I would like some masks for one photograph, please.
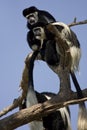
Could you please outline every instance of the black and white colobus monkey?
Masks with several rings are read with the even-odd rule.
[[[31,130],[71,130],[70,116],[70,112],[68,107],[63,107],[65,108],[61,108],[52,113],[47,115],[44,117],[39,121],[34,121],[30,123]],[[33,70],[35,57],[37,56],[38,52],[39,51],[35,51],[30,57],[29,68],[28,67],[29,71],[29,86],[26,99],[26,107],[32,107],[30,106],[34,105],[38,103],[42,103],[45,102],[45,101],[50,99],[56,95],[57,94],[46,92],[44,92],[40,93],[34,90],[33,75]]]
[[[47,24],[51,23],[53,24],[52,25],[56,27],[61,36],[65,41],[66,43],[66,47],[67,45],[69,49],[66,52],[65,50],[65,54],[70,54],[71,59],[69,59],[70,61],[68,62],[70,66],[69,67],[69,71],[70,73],[75,86],[78,94],[78,97],[81,98],[83,97],[81,89],[77,81],[76,77],[74,73],[74,71],[78,69],[79,62],[81,54],[81,51],[79,42],[76,36],[67,25],[61,22],[55,22],[55,20],[53,17],[49,17],[51,16],[46,14],[48,14],[48,12],[43,12],[42,14],[40,9],[39,11],[36,7],[31,7],[29,8],[28,8],[23,11],[23,15],[27,18],[27,25],[30,30],[27,35],[28,45],[29,43],[30,48],[35,51],[35,50],[39,50],[40,52],[41,58],[47,62],[47,63],[51,68],[51,69],[57,73],[56,71],[58,66],[60,63],[60,61],[62,54],[60,51],[59,47],[54,37],[55,37],[55,33],[54,35],[53,33],[48,31],[45,27]],[[86,111],[85,104],[83,103],[80,104],[80,110],[78,126],[78,130],[82,130],[86,128],[84,124],[86,124],[86,118],[83,117],[86,117]],[[51,18],[51,20],[49,19]]]

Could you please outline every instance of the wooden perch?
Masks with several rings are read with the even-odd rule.
[[[72,104],[76,104],[87,100],[87,89],[83,90],[83,92],[84,98],[82,99],[77,99],[77,94],[75,92],[69,93],[68,92],[68,96],[66,95],[65,97],[63,94],[64,98],[63,99],[61,92],[59,95],[55,96],[55,98],[43,103],[44,104],[39,104],[35,105],[30,108],[22,110],[20,110],[20,111],[5,118],[1,120],[0,121],[0,130],[12,130],[17,128],[18,127],[28,123],[34,120],[38,120],[39,119],[43,116],[45,116],[50,113],[62,107]]]

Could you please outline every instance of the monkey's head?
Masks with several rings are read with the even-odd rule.
[[[45,25],[42,23],[37,23],[37,25],[35,24],[34,28],[29,31],[27,35],[27,39],[29,47],[33,50],[36,51],[34,50],[39,50],[43,48],[46,44],[48,40],[54,40],[55,39],[55,35],[48,30],[47,26],[43,26]]]
[[[35,27],[28,32],[27,37],[28,44],[31,49],[35,51],[36,50],[40,50],[42,48],[44,41],[45,39],[46,41],[46,37],[44,27],[40,26],[37,26]]]
[[[32,26],[38,22],[38,11],[39,11],[36,7],[32,6],[32,7],[24,9],[23,12],[23,16],[26,17],[28,24],[29,29],[31,29]]]
[[[45,25],[52,22],[55,22],[55,20],[53,16],[49,13],[46,11],[37,9],[36,7],[32,6],[23,10],[23,16],[26,17],[27,21],[27,26],[29,29],[33,28],[33,26],[37,23],[43,23]]]

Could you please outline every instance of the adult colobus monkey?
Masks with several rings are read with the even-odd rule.
[[[70,114],[69,109],[68,107],[63,107],[65,108],[61,108],[52,113],[47,115],[41,119],[37,121],[34,121],[30,123],[31,130],[71,130],[70,118]],[[34,90],[33,75],[33,69],[35,57],[37,56],[38,52],[39,51],[35,51],[30,57],[29,68],[28,67],[29,71],[29,86],[26,99],[26,107],[32,107],[30,106],[34,105],[38,103],[42,103],[45,102],[45,101],[50,99],[57,94],[45,92],[41,93],[39,93]]]
[[[69,71],[69,72],[71,75],[77,91],[78,97],[78,98],[82,98],[83,96],[81,89],[78,83],[74,73],[78,68],[81,53],[80,46],[80,45],[76,36],[69,28],[68,26],[63,23],[59,22],[58,23],[54,23],[50,25],[54,27],[49,31],[48,28],[44,27],[41,28],[41,25],[40,27],[36,27],[36,31],[43,30],[41,34],[42,35],[37,36],[37,34],[34,30],[34,35],[38,41],[39,39],[40,41],[40,37],[45,36],[42,43],[42,39],[41,38],[41,43],[42,47],[41,47],[39,55],[41,55],[41,58],[46,61],[48,65],[49,65],[51,69],[59,75],[59,72],[58,67],[61,66],[62,66],[62,69]],[[87,128],[86,121],[87,123],[87,114],[85,104],[84,102],[83,102],[79,104],[80,108],[79,112],[78,125],[78,130],[82,130],[86,128]],[[53,32],[57,31],[56,32],[58,31],[58,33],[61,37],[61,38],[57,39],[57,37]],[[58,42],[58,40],[62,40],[60,39],[63,38],[64,43]],[[60,30],[61,27],[61,32]],[[42,33],[44,32],[45,34]],[[58,29],[59,27],[59,31]],[[56,34],[57,36],[57,33]]]
[[[52,16],[51,18],[52,18],[50,22],[50,17],[45,13],[49,13],[47,12],[42,14],[40,11],[35,8],[35,11],[34,8],[28,8],[23,11],[23,15],[27,18],[28,22],[27,25],[29,29],[31,29],[27,36],[28,43],[31,49],[32,48],[35,52],[35,50],[39,50],[40,52],[39,54],[43,60],[45,60],[47,63],[51,68],[54,71],[58,74],[58,71],[59,65],[62,66],[63,69],[67,69],[71,75],[73,81],[75,85],[78,95],[79,98],[81,98],[83,97],[82,92],[78,83],[75,75],[74,72],[75,71],[78,69],[79,62],[81,54],[80,45],[78,40],[76,36],[66,24],[60,22],[52,23],[51,26],[53,26],[54,30],[56,30],[57,33],[53,33],[50,29],[50,32],[45,25],[49,24],[51,22],[55,22],[55,20]],[[85,105],[86,104],[82,103],[80,105],[80,111],[81,113],[79,114],[80,116],[78,124],[78,130],[87,128],[86,126],[85,128],[86,122],[86,118],[84,118],[84,116],[86,117],[86,110]],[[60,44],[60,41],[57,41],[61,38],[58,39],[58,34],[63,40],[63,44]],[[55,37],[56,35],[56,39]],[[82,120],[83,117],[83,121]],[[37,15],[38,14],[40,15]]]

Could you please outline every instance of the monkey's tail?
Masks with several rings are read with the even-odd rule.
[[[28,69],[28,80],[29,78],[28,84],[28,88],[26,100],[26,106],[27,108],[32,106],[38,103],[38,102],[34,88],[33,75],[34,62],[36,57],[38,53],[38,51],[37,51],[33,52],[33,53],[30,58]],[[41,121],[31,121],[33,122],[29,123],[30,125],[30,129],[33,130],[43,130],[43,125]]]
[[[30,107],[38,103],[34,89],[33,75],[34,61],[38,53],[38,51],[34,51],[36,52],[33,52],[30,58],[28,69],[28,89],[26,99],[26,107]]]
[[[79,102],[79,109],[78,118],[78,122],[77,126],[78,130],[87,130],[87,111],[86,107],[85,102],[81,102],[80,104]],[[75,72],[71,72],[71,76],[76,89],[77,90],[78,98],[83,98],[83,96],[82,91],[78,82],[74,73]]]

